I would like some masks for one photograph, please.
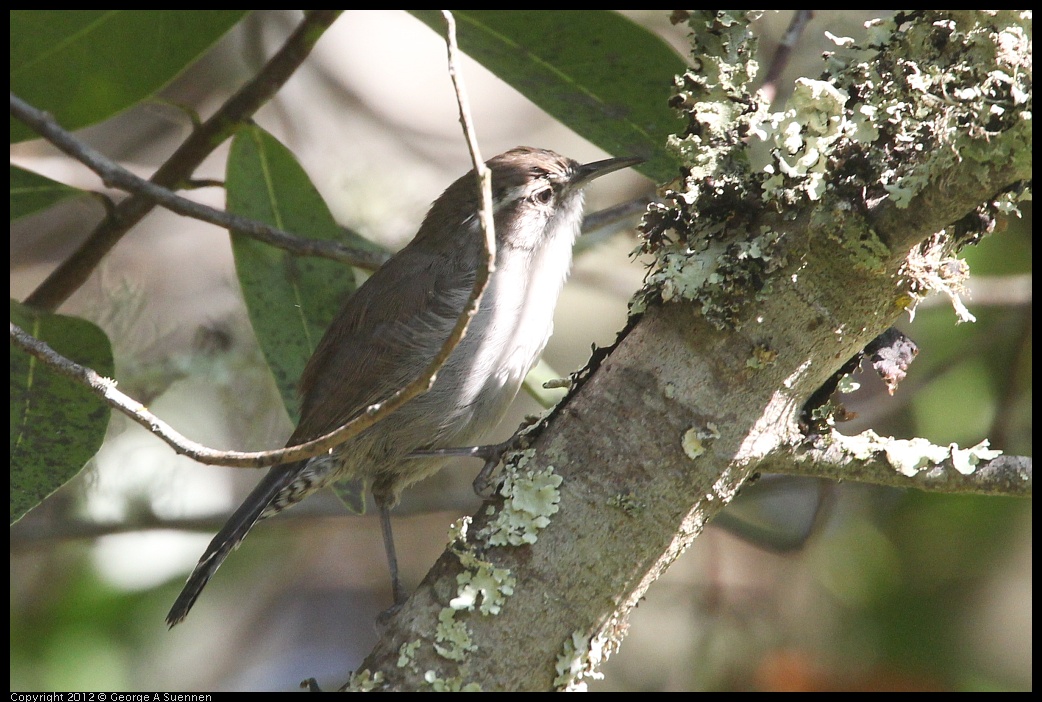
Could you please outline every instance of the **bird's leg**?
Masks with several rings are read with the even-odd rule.
[[[476,494],[483,499],[488,499],[495,491],[497,486],[491,484],[491,475],[506,453],[522,448],[524,437],[516,433],[505,441],[497,444],[467,447],[430,449],[413,451],[405,458],[454,457],[482,458],[485,463],[473,482],[473,487]]]
[[[393,610],[398,608],[406,601],[406,595],[399,578],[398,566],[391,522],[391,503],[385,496],[373,493],[379,511],[382,534],[392,583],[392,591],[394,603]]]

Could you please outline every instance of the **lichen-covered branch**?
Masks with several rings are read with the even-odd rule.
[[[921,439],[904,440],[880,436],[870,431],[854,436],[846,436],[833,431],[829,437],[819,439],[815,444],[778,452],[763,459],[758,466],[760,471],[852,482],[857,482],[954,494],[975,494],[1001,496],[1030,497],[1032,493],[1032,461],[1030,457],[1005,455],[989,448],[987,440],[973,447],[961,448],[956,445],[940,446]]]

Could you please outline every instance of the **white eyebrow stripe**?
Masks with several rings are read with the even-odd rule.
[[[497,211],[506,205],[527,196],[531,189],[532,183],[528,182],[509,189],[505,191],[498,202],[494,204],[494,210]]]

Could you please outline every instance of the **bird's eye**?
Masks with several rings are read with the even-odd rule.
[[[548,186],[541,189],[532,194],[533,200],[541,204],[546,205],[550,203],[553,199],[553,188]]]

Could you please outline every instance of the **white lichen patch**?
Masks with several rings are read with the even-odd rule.
[[[965,283],[969,278],[969,267],[965,261],[950,255],[950,241],[943,231],[934,236],[922,246],[914,249],[910,252],[902,266],[900,273],[908,277],[911,301],[906,307],[911,321],[914,320],[916,308],[919,302],[931,293],[936,292],[945,295],[949,300],[956,314],[957,322],[974,322],[977,318],[966,308],[960,296],[966,293]]]
[[[890,437],[882,437],[870,430],[854,436],[845,436],[834,430],[831,438],[853,457],[864,460],[871,459],[877,452],[883,452],[892,467],[906,477],[914,477],[921,472],[943,464],[950,459],[957,472],[966,475],[972,474],[980,461],[991,460],[1001,455],[1001,451],[989,449],[989,442],[985,440],[970,448],[960,449],[957,444],[952,443],[947,446],[936,445],[922,438],[903,440]]]
[[[977,465],[984,460],[993,460],[1003,453],[999,450],[993,450],[989,448],[990,444],[989,440],[984,440],[974,446],[966,449],[961,449],[955,444],[950,444],[953,466],[958,472],[964,475],[969,475],[975,472]]]
[[[457,676],[446,678],[442,678],[435,670],[427,670],[424,675],[424,680],[430,686],[430,690],[436,692],[481,692],[482,690],[478,683],[465,683],[461,677]]]
[[[557,674],[553,684],[559,690],[574,692],[586,692],[586,679],[602,679],[604,675],[597,671],[601,663],[608,658],[609,651],[603,638],[591,638],[576,630],[564,643],[562,652],[558,657],[555,667]]]
[[[900,473],[909,477],[913,477],[924,468],[942,463],[950,454],[949,448],[933,444],[924,438],[916,438],[908,440],[893,439],[887,442],[884,449],[888,462]]]

